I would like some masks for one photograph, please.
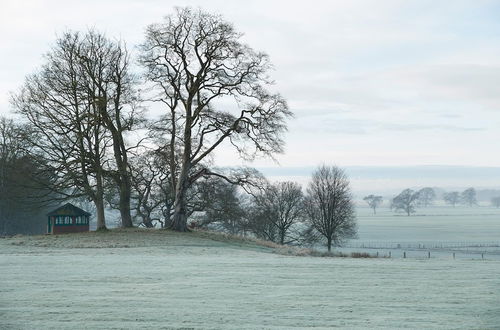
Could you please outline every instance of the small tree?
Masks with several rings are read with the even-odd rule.
[[[398,195],[392,200],[391,207],[396,211],[400,211],[405,212],[409,216],[416,211],[416,207],[419,201],[419,196],[418,192],[416,192],[410,189],[405,189]]]
[[[461,201],[466,205],[470,207],[471,207],[478,204],[476,196],[476,190],[473,188],[468,188],[461,193]]]
[[[357,230],[355,211],[348,179],[344,171],[336,166],[322,166],[315,171],[311,181],[307,190],[307,196],[305,200],[305,209],[307,213],[307,217],[310,225],[316,231],[326,240],[327,251],[331,251],[332,244],[339,245],[346,239],[355,237]]]
[[[369,205],[369,207],[373,209],[373,213],[376,214],[376,208],[382,204],[383,200],[382,196],[370,195],[367,196],[362,199]]]
[[[449,192],[444,194],[443,198],[446,203],[451,205],[454,207],[458,204],[460,203],[460,193],[455,191],[453,192]]]
[[[433,188],[428,187],[424,187],[426,188],[423,188],[418,191],[419,199],[419,205],[426,207],[430,206],[436,198],[436,194]]]
[[[500,197],[493,197],[491,200],[491,204],[496,207],[499,208],[500,206]]]
[[[257,217],[258,221],[266,222],[270,224],[263,227],[276,231],[276,235],[272,235],[275,241],[281,244],[289,243],[286,239],[292,226],[298,222],[302,214],[303,195],[300,185],[294,182],[279,182],[274,184],[270,184],[262,193],[256,196],[256,204],[257,212],[260,213]],[[259,228],[264,224],[260,223]]]

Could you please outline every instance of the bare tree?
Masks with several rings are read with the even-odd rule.
[[[449,192],[444,194],[443,198],[446,203],[451,205],[454,207],[458,204],[460,203],[460,193],[455,191],[453,192]]]
[[[491,200],[491,204],[497,208],[499,208],[500,206],[500,197],[493,197]]]
[[[199,193],[199,200],[198,209],[204,211],[205,215],[199,226],[205,226],[216,223],[220,226],[223,231],[233,234],[240,234],[244,229],[245,210],[242,207],[240,194],[238,190],[239,187],[217,177],[211,177],[197,183],[197,189]]]
[[[363,199],[369,206],[369,207],[373,209],[373,213],[376,214],[376,208],[382,204],[383,200],[382,196],[377,196],[372,194],[365,197]]]
[[[268,185],[260,194],[256,195],[255,201],[257,214],[255,219],[258,224],[257,228],[264,228],[267,234],[267,238],[281,244],[293,243],[297,239],[290,237],[289,232],[292,227],[299,221],[303,213],[303,196],[301,187],[298,183],[287,181]]]
[[[125,134],[139,127],[138,123],[142,122],[139,110],[139,104],[137,92],[135,87],[137,83],[134,75],[130,73],[129,64],[129,56],[126,48],[123,43],[111,41],[102,34],[91,30],[83,38],[73,54],[79,59],[78,64],[81,68],[81,74],[80,78],[88,88],[88,95],[96,102],[102,124],[111,136],[114,160],[114,165],[104,173],[111,177],[118,187],[119,199],[119,208],[121,216],[122,227],[132,227],[132,221],[130,209],[131,191],[131,176],[129,164],[129,147],[125,141]]]
[[[155,86],[156,93],[152,100],[163,103],[167,109],[166,119],[170,122],[165,128],[169,135],[169,162],[172,184],[175,200],[171,228],[178,231],[187,231],[187,220],[186,197],[189,187],[201,177],[215,175],[234,183],[239,181],[211,168],[208,161],[215,150],[225,142],[235,148],[241,157],[252,160],[258,153],[269,156],[283,151],[281,135],[286,129],[284,120],[291,115],[285,101],[280,95],[269,92],[266,88],[271,82],[267,75],[270,65],[267,55],[255,51],[240,41],[241,34],[219,16],[187,8],[180,8],[172,15],[167,16],[162,23],[150,25],[147,29],[145,41],[142,46],[141,62],[147,70],[146,78]]]
[[[430,187],[426,187],[421,189],[418,191],[419,200],[419,204],[425,207],[431,206],[433,202],[436,198],[436,194],[433,188]]]
[[[332,244],[339,245],[346,239],[355,237],[357,230],[355,211],[348,179],[344,171],[336,166],[321,166],[314,174],[307,190],[307,195],[305,201],[305,209],[311,226],[325,238],[328,251],[331,251]]]
[[[28,76],[23,88],[12,100],[15,109],[27,119],[36,135],[32,142],[38,155],[50,171],[58,173],[57,192],[69,198],[88,196],[96,205],[97,229],[105,229],[104,200],[106,178],[111,177],[117,184],[120,197],[119,203],[123,226],[127,227],[132,225],[130,214],[130,176],[124,134],[131,129],[137,120],[135,91],[133,89],[133,78],[128,72],[128,55],[122,44],[109,41],[105,36],[91,30],[83,35],[76,32],[68,32],[63,34],[49,53],[45,56],[46,62],[38,73]]]
[[[460,198],[462,202],[470,207],[471,207],[478,204],[476,196],[476,190],[473,188],[468,188],[462,192]]]
[[[391,208],[397,211],[403,211],[409,216],[416,211],[416,207],[419,201],[419,193],[414,191],[410,189],[404,189],[400,194],[393,198],[391,205]]]

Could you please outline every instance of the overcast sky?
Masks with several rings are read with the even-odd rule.
[[[220,13],[245,34],[244,40],[255,49],[267,52],[276,68],[272,75],[276,82],[275,89],[284,95],[296,117],[290,121],[285,154],[277,157],[280,166],[307,168],[323,163],[344,166],[394,166],[439,165],[500,167],[500,1],[409,1],[271,1],[216,1],[120,0],[112,1],[0,0],[0,115],[9,113],[8,92],[17,90],[26,75],[36,70],[57,34],[67,29],[83,30],[92,26],[126,42],[130,48],[141,42],[144,28],[172,12],[174,6],[199,6],[207,10]],[[218,164],[234,165],[233,153],[224,151],[218,153]],[[276,167],[275,163],[261,160],[253,164],[262,167]]]

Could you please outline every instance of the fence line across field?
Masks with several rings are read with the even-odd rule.
[[[354,242],[350,241],[341,247],[350,248],[396,249],[420,249],[424,250],[431,249],[453,249],[460,248],[458,249],[469,248],[500,248],[500,241],[491,241],[487,242],[483,241],[479,242],[467,241],[452,241],[420,242],[382,242],[372,241]]]

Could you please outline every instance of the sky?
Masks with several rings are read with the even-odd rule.
[[[9,93],[18,89],[27,74],[36,71],[58,34],[68,29],[77,30],[96,28],[109,36],[123,39],[134,54],[148,24],[158,22],[176,6],[193,6],[221,14],[244,34],[243,40],[253,48],[268,53],[275,68],[271,74],[275,82],[273,88],[286,98],[296,117],[289,121],[285,153],[276,157],[276,161],[260,159],[251,164],[275,177],[302,180],[319,164],[336,164],[353,173],[355,189],[398,189],[405,185],[414,187],[426,185],[457,187],[473,185],[481,187],[500,187],[500,153],[498,147],[500,132],[500,1],[379,0],[369,1],[226,1],[112,0],[108,1],[2,0],[0,4],[0,115],[10,115]],[[241,163],[228,148],[217,152],[216,162],[223,167]],[[386,169],[407,169],[405,177],[387,175]],[[356,176],[359,168],[381,169],[366,175]],[[482,177],[485,169],[495,175],[491,181]],[[448,177],[434,175],[443,172],[443,168],[451,169]],[[438,169],[433,175],[427,174],[429,169]]]

